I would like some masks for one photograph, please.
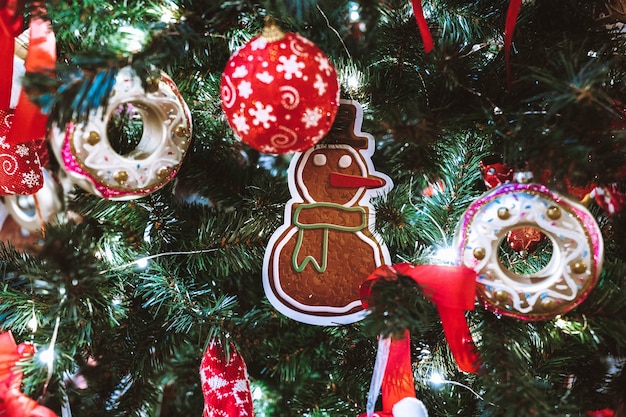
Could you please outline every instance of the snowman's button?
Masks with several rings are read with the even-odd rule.
[[[341,156],[338,162],[338,166],[341,168],[348,168],[352,163],[352,157],[349,155],[344,155],[342,156]]]
[[[319,154],[315,154],[313,158],[313,164],[316,166],[323,166],[326,164],[327,160],[326,155],[325,155],[321,153],[317,153]]]

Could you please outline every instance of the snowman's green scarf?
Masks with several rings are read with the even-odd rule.
[[[298,230],[298,235],[292,258],[292,266],[296,272],[302,272],[308,263],[311,263],[317,272],[321,273],[325,271],[327,267],[328,257],[328,236],[329,230],[355,233],[367,228],[367,210],[363,207],[359,206],[353,207],[347,207],[334,203],[320,202],[322,203],[301,204],[296,207],[293,216],[292,223]],[[298,261],[307,230],[318,230],[321,229],[323,234],[322,239],[321,263],[317,261],[313,255],[306,255],[300,264]],[[319,221],[332,217],[339,220],[333,223]]]

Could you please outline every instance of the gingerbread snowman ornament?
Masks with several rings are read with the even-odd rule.
[[[275,308],[290,318],[304,323],[318,325],[333,325],[354,323],[365,316],[359,295],[360,285],[375,268],[391,262],[388,251],[382,240],[374,234],[375,212],[370,202],[371,197],[388,192],[394,185],[389,177],[375,170],[371,159],[375,144],[372,135],[361,132],[362,109],[358,102],[342,100],[337,117],[331,130],[321,142],[307,151],[295,154],[290,163],[288,179],[291,196],[285,207],[284,223],[271,237],[264,257],[263,280],[266,295]]]

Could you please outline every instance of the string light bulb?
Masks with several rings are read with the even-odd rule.
[[[54,362],[55,357],[55,353],[53,349],[51,348],[47,348],[37,353],[36,357],[39,362],[47,366],[47,367],[51,367]]]

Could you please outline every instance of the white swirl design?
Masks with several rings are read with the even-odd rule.
[[[0,158],[3,158],[2,165],[2,169],[5,174],[11,176],[15,174],[18,168],[18,162],[14,155],[8,154],[0,154]]]
[[[237,97],[236,93],[236,89],[231,81],[230,77],[226,76],[224,78],[225,84],[222,85],[221,94],[222,100],[222,104],[227,108],[232,108],[236,101]]]
[[[281,96],[281,103],[284,108],[288,110],[293,110],[299,105],[300,101],[300,96],[298,91],[296,88],[286,85],[288,86],[282,86],[278,89],[281,93],[280,98]]]
[[[311,42],[307,39],[303,37],[296,34],[295,36],[291,37],[290,42],[290,48],[293,53],[299,56],[301,56],[306,53],[306,48]]]
[[[277,148],[286,148],[290,147],[296,143],[298,139],[296,132],[290,129],[283,126],[279,126],[278,128],[281,132],[277,133],[270,138],[271,145]]]

